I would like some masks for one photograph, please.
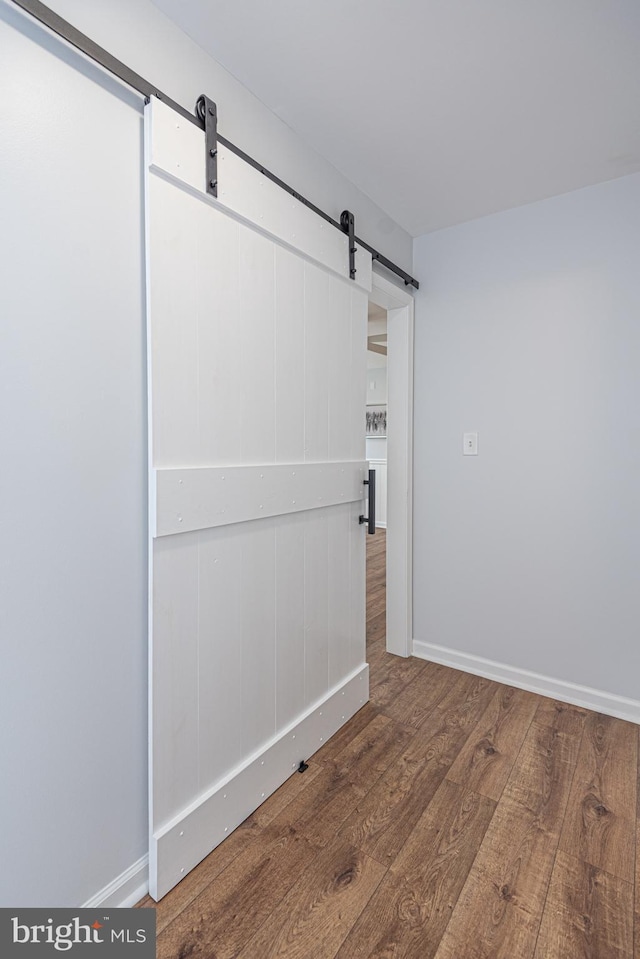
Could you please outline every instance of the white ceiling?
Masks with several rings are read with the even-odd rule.
[[[411,234],[416,235],[640,170],[640,0],[232,0],[153,0],[172,19]]]

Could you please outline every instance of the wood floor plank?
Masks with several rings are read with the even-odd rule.
[[[532,812],[515,803],[501,802],[497,807],[483,843],[469,874],[437,953],[437,959],[498,959],[511,959],[514,955],[520,959],[529,959],[533,956],[548,883],[554,861],[555,845]]]
[[[519,755],[517,764],[512,771],[502,796],[511,800],[544,817],[545,823],[551,823],[553,828],[564,819],[570,789],[576,768],[581,738],[579,733],[571,735],[558,732],[554,727],[542,725],[535,720],[530,727]]]
[[[292,825],[314,845],[326,845],[335,835],[360,802],[392,763],[406,748],[415,730],[397,723],[379,714],[332,760],[327,762],[315,782],[312,796],[303,795],[287,807],[286,813]]]
[[[205,891],[208,886],[247,848],[254,845],[262,830],[255,821],[250,818],[244,822],[222,843],[218,846],[166,896],[156,904],[156,931],[158,936]]]
[[[296,881],[301,871],[312,862],[316,855],[316,849],[292,827],[278,827],[274,825],[262,831],[250,845],[185,909],[157,936],[157,959],[174,959],[188,956],[192,959],[210,959],[213,953],[217,959],[233,959],[256,932]]]
[[[312,784],[322,770],[322,766],[310,760],[307,763],[308,767],[302,774],[297,772],[290,776],[274,793],[259,806],[249,818],[249,821],[255,822],[259,827],[265,827],[278,817],[289,804],[308,789],[313,788]]]
[[[384,639],[386,624],[386,531],[377,530],[375,537],[367,537],[366,555],[367,559],[366,579],[367,583],[367,639]]]
[[[411,658],[406,658],[385,653],[383,658],[376,662],[377,673],[375,686],[370,689],[370,697],[372,702],[379,706],[388,705],[400,692],[406,686],[416,678],[427,666],[426,661],[417,661]]]
[[[381,714],[374,717],[360,733],[340,751],[332,762],[339,768],[343,768],[358,786],[366,788],[371,785],[385,770],[397,755],[401,753],[415,735],[415,729],[396,722]]]
[[[539,705],[535,717],[536,722],[542,725],[549,726],[560,732],[573,736],[581,736],[588,713],[586,709],[559,701],[544,697],[537,697]]]
[[[374,595],[378,591],[386,589],[386,556],[384,552],[380,552],[375,556],[370,557],[367,566],[367,597]]]
[[[166,896],[157,904],[156,915],[156,925],[158,935],[245,849],[255,842],[262,829],[271,823],[297,797],[306,789],[310,787],[314,779],[321,772],[321,768],[309,762],[309,767],[303,775],[294,774],[275,792],[222,843],[211,852],[196,869],[191,872],[175,887],[170,896]]]
[[[567,959],[571,957],[593,957],[599,959],[633,959],[633,886],[591,865],[559,851],[552,876],[534,959]]]
[[[386,611],[383,604],[382,609],[376,612],[374,606],[369,612],[367,618],[367,640],[377,639],[383,640],[386,626]],[[384,604],[384,596],[383,601]]]
[[[389,655],[386,650],[384,643],[384,637],[385,633],[383,628],[379,642],[375,640],[369,641],[367,645],[367,661],[369,665],[370,677],[373,672],[377,675],[378,670],[385,664],[386,659]]]
[[[369,701],[329,740],[316,752],[310,757],[310,761],[318,765],[324,765],[330,761],[335,760],[338,754],[355,739],[376,716],[380,714],[380,709]]]
[[[340,829],[341,836],[386,866],[390,864],[404,843],[445,777],[447,767],[439,763],[436,756],[430,759],[413,759],[405,755],[396,760],[370,792],[360,800]]]
[[[259,930],[239,954],[239,959],[327,959],[333,957],[380,882],[386,870],[359,850],[335,838],[297,879],[296,885],[273,911]]]
[[[383,864],[389,864],[400,850],[435,793],[463,744],[494,694],[496,687],[491,681],[464,674],[455,683],[456,692],[450,691],[411,740],[408,746],[357,806],[341,830],[341,835]]]
[[[383,587],[368,594],[367,600],[368,604],[367,611],[367,630],[371,630],[371,627],[380,625],[384,629],[386,625],[387,614],[386,609],[387,598]]]
[[[494,811],[495,803],[456,784],[444,781],[338,953],[338,959],[365,959],[370,956],[396,957],[400,959],[430,959],[434,956],[459,894]]]
[[[538,706],[538,699],[534,694],[504,685],[496,693],[447,774],[447,778],[496,801],[499,799]]]
[[[577,760],[578,744],[576,739],[534,722],[530,727],[520,753],[484,838],[436,955],[438,959],[507,959],[532,959]]]
[[[445,694],[436,707],[422,722],[411,744],[411,755],[418,757],[430,757],[434,752],[438,754],[441,762],[452,765],[460,749],[491,700],[500,687],[497,683],[482,677],[466,673],[460,673],[456,681]]]
[[[389,655],[386,651],[386,619],[384,613],[381,616],[367,623],[367,661],[370,667],[370,675],[372,669],[384,662],[385,657]]]
[[[367,536],[366,552],[367,562],[366,578],[367,582],[367,661],[370,665],[370,670],[379,673],[378,679],[384,678],[384,694],[383,701],[388,703],[411,677],[405,680],[401,672],[402,667],[394,666],[394,662],[401,658],[388,655],[386,651],[386,530],[377,528],[375,536]],[[371,684],[371,690],[378,686],[378,681]],[[371,701],[376,701],[375,694]]]
[[[628,882],[634,882],[638,737],[636,727],[628,722],[599,714],[591,713],[586,720],[570,804],[561,839],[560,847],[563,851]]]
[[[367,661],[371,663],[372,659],[380,659],[380,653],[386,653],[386,614],[383,613],[372,619],[367,621]]]
[[[386,529],[382,528],[376,528],[376,533],[371,537],[367,536],[367,546],[366,550],[367,556],[368,572],[371,561],[381,556],[385,557],[386,549]]]
[[[351,772],[345,768],[331,764],[324,767],[315,781],[313,794],[309,799],[302,797],[292,802],[282,814],[297,831],[307,839],[314,848],[328,844],[336,835],[366,793],[366,786],[353,783]]]
[[[390,702],[379,708],[389,717],[404,724],[418,728],[435,708],[459,678],[459,672],[436,663],[426,662],[424,669]]]

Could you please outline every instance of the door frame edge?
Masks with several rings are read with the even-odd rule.
[[[413,533],[413,379],[414,357],[414,298],[410,293],[374,271],[369,301],[387,310],[388,358],[392,357],[392,366],[388,363],[388,385],[393,379],[392,391],[388,389],[388,419],[393,429],[387,440],[387,542],[386,565],[386,652],[405,657],[411,656],[413,637],[412,629],[413,559],[412,539]]]

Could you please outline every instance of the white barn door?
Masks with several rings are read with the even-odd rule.
[[[146,109],[146,134],[150,484],[150,701],[150,884],[152,897],[160,899],[368,700],[368,672],[365,660],[365,528],[357,521],[364,508],[364,425],[368,289],[371,281],[371,256],[363,250],[357,254],[357,282],[348,279],[348,238],[220,146],[218,200],[206,195],[204,133],[155,99]]]

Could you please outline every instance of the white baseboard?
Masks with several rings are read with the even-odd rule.
[[[386,521],[384,522],[380,522],[376,521],[375,525],[377,529],[378,528],[386,529],[387,525]]]
[[[94,908],[100,906],[115,908],[127,908],[133,906],[148,893],[148,868],[149,856],[146,854],[135,863],[83,904],[83,908]]]
[[[640,725],[640,702],[613,694],[535,673],[463,652],[420,641],[413,640],[413,655],[417,657],[488,678],[498,682],[524,689],[538,694],[632,722]]]
[[[249,758],[153,834],[150,840],[150,859],[149,878],[150,894],[156,901],[165,895],[294,773],[301,761],[310,757],[369,700],[369,683],[368,664],[362,664]]]

